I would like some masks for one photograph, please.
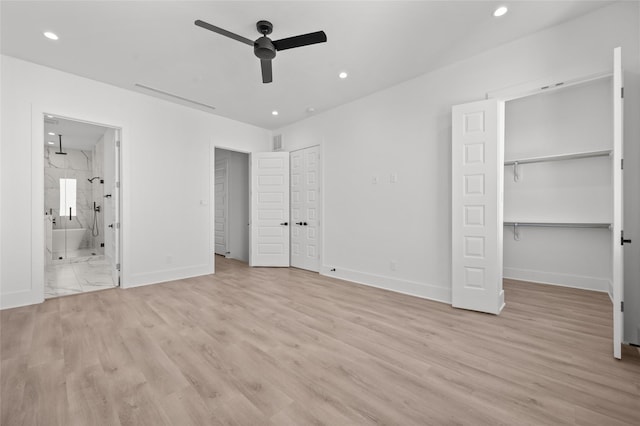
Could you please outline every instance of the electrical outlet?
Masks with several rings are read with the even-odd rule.
[[[393,260],[391,260],[390,263],[390,267],[391,271],[396,271],[397,269],[397,261]]]

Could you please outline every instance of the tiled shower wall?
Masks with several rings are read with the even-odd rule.
[[[65,149],[66,155],[54,154],[59,149],[53,147],[45,147],[45,209],[47,214],[52,213],[56,222],[52,229],[71,229],[83,228],[87,229],[83,238],[80,248],[88,248],[92,247],[91,227],[93,219],[93,200],[92,187],[98,187],[99,183],[92,184],[88,180],[93,176],[92,151]],[[76,211],[77,215],[70,220],[67,212],[60,212],[60,178],[76,179],[77,200]]]
[[[103,135],[93,149],[93,160],[92,164],[93,168],[93,172],[92,176],[97,176],[100,178],[93,181],[92,187],[93,193],[92,191],[93,200],[97,206],[100,206],[100,211],[97,215],[97,223],[98,235],[94,236],[92,232],[92,247],[97,249],[103,246],[104,242],[104,235],[105,231],[104,224],[104,186],[105,188],[104,179],[104,137]],[[93,217],[92,215],[89,229],[93,224]]]

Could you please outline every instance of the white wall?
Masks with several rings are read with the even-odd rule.
[[[3,56],[1,67],[2,112],[1,177],[2,186],[1,241],[2,248],[0,293],[2,308],[38,303],[43,300],[44,259],[43,192],[43,113],[47,113],[122,128],[122,286],[129,287],[214,272],[212,239],[213,203],[210,167],[214,143],[244,151],[266,151],[270,149],[270,132],[265,130],[164,101],[9,57]]]
[[[612,102],[612,78],[604,78],[592,82],[563,88],[506,102],[505,111],[505,160],[582,152],[611,150],[613,145]],[[607,156],[566,161],[518,165],[519,180],[515,182],[513,166],[504,166],[504,220],[508,222],[553,222],[612,223],[613,217],[612,157]],[[612,271],[612,235],[609,229],[519,228],[520,239],[515,241],[513,228],[507,226],[504,230],[504,277],[606,292],[611,287]]]
[[[579,76],[592,72],[611,69],[613,47],[622,46],[625,71],[625,175],[626,183],[625,234],[640,241],[640,206],[637,189],[640,185],[640,120],[640,92],[639,5],[635,2],[622,2],[505,45],[276,131],[283,135],[285,147],[291,151],[321,143],[323,151],[324,211],[322,273],[443,301],[450,302],[451,228],[451,155],[451,106],[485,98],[486,93],[531,81],[560,75]],[[626,247],[625,334],[627,340],[638,342],[636,330],[640,320],[640,243]],[[390,183],[390,174],[398,174],[398,183]],[[397,269],[392,271],[389,264],[393,260],[397,260]]]

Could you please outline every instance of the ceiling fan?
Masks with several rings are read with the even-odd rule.
[[[322,31],[314,32],[273,41],[266,35],[271,34],[273,27],[272,23],[264,20],[256,22],[257,31],[263,35],[254,41],[210,24],[201,20],[196,20],[195,25],[217,33],[249,45],[254,47],[254,54],[260,59],[261,63],[262,77],[263,83],[272,83],[272,59],[276,56],[276,52],[283,50],[309,45],[326,42],[327,40],[326,34]]]

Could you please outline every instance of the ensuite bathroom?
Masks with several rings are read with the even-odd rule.
[[[49,298],[115,287],[118,285],[117,238],[116,162],[116,129],[48,115],[44,119],[44,167],[45,291],[45,298]]]

